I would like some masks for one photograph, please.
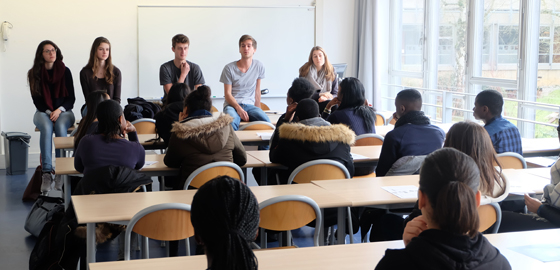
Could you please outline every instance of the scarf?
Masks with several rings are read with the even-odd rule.
[[[320,93],[331,93],[332,87],[332,82],[327,81],[325,77],[325,73],[323,69],[321,71],[317,71],[315,65],[311,65],[308,73],[306,77],[316,89],[320,89]]]
[[[68,91],[65,84],[65,73],[66,67],[62,61],[55,61],[53,68],[53,73],[52,78],[49,74],[47,70],[44,65],[41,68],[41,82],[42,94],[44,98],[46,104],[51,111],[54,110],[53,106],[52,97],[57,98],[64,97],[68,96]],[[51,86],[49,89],[49,85]]]
[[[406,124],[425,125],[430,124],[430,122],[429,118],[425,116],[423,111],[410,111],[404,115],[400,118],[398,120],[395,124],[395,129]]]

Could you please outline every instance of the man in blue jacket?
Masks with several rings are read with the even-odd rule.
[[[442,147],[445,137],[444,131],[440,128],[430,124],[429,118],[421,111],[422,105],[422,97],[420,92],[415,89],[406,89],[399,92],[395,100],[396,112],[392,115],[396,121],[394,130],[390,131],[385,137],[376,171],[376,176],[385,176],[396,161],[405,156],[424,156]]]
[[[476,119],[481,120],[485,123],[484,127],[489,134],[496,152],[498,154],[506,152],[514,152],[522,155],[522,146],[521,137],[518,128],[513,124],[501,116],[502,109],[504,102],[501,93],[495,90],[484,90],[477,95],[475,101],[475,105],[473,109],[473,115]]]

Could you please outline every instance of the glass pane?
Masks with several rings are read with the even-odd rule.
[[[400,70],[413,71],[421,71],[423,64],[423,52],[424,4],[424,0],[402,0],[402,23],[401,66]]]
[[[511,79],[517,79],[517,72],[519,44],[519,0],[484,0],[484,15],[483,24],[484,30],[483,47],[482,70],[482,76],[490,78]]]

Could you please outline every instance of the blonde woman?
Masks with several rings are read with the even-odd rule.
[[[315,46],[311,50],[308,61],[299,70],[299,76],[308,79],[312,84],[317,92],[312,98],[318,101],[319,103],[331,100],[338,95],[338,79],[337,75],[334,71],[334,67],[330,63],[326,53],[323,48],[319,46]]]

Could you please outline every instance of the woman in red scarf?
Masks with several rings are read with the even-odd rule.
[[[40,131],[40,145],[43,176],[42,175],[43,182],[41,190],[45,193],[51,190],[51,185],[53,180],[54,168],[52,165],[52,136],[54,132],[57,137],[65,137],[67,134],[67,129],[74,124],[75,120],[72,110],[75,100],[73,81],[71,71],[62,63],[63,58],[61,51],[52,41],[46,40],[39,44],[37,48],[33,66],[28,72],[28,80],[30,87],[32,98],[37,110],[34,116],[33,122]],[[60,190],[62,186],[61,182],[57,181],[55,188]],[[61,155],[57,150],[57,156]]]

